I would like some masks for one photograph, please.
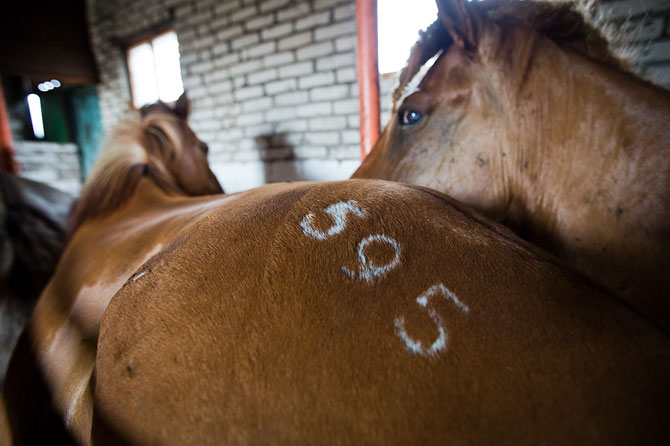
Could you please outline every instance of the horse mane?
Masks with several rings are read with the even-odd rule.
[[[547,37],[560,46],[570,49],[591,59],[608,65],[616,69],[626,71],[629,65],[613,55],[608,41],[599,29],[586,21],[574,3],[538,1],[527,2],[502,0],[489,0],[485,1],[469,3],[465,6],[502,28],[520,27],[529,29]],[[407,85],[429,59],[440,51],[449,47],[453,41],[438,19],[420,34],[419,39],[412,48],[406,67],[400,73],[398,84],[393,93],[394,110],[397,102],[402,96]]]
[[[131,196],[142,177],[147,177],[153,180],[157,186],[170,193],[185,194],[176,182],[169,169],[174,159],[178,159],[183,149],[181,118],[167,112],[152,112],[143,116],[128,120],[118,125],[110,134],[104,147],[100,153],[84,186],[80,197],[74,204],[70,213],[68,225],[69,237],[85,221],[118,208]]]

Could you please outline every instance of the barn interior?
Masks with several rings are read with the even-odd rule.
[[[67,215],[81,191],[112,129],[127,119],[137,116],[140,108],[160,101],[175,106],[184,93],[190,101],[189,126],[206,146],[209,166],[226,194],[251,190],[269,183],[346,180],[359,168],[387,124],[398,118],[393,111],[393,94],[414,42],[437,17],[436,0],[65,0],[58,2],[30,0],[5,4],[0,13],[0,171],[53,187],[39,200],[53,204],[53,213],[45,216],[32,209],[20,209],[32,219],[36,214],[44,222],[34,227],[3,214],[14,197],[0,199],[0,250],[20,237],[58,240],[46,248],[31,243],[8,248],[0,259],[0,337],[6,348],[0,352],[0,368],[5,369],[13,347],[44,285],[48,281],[66,242],[71,241]],[[626,60],[634,74],[664,88],[670,88],[670,2],[666,0],[575,0],[585,15],[611,39],[614,52]],[[338,209],[350,218],[365,213],[350,203]],[[430,66],[428,62],[405,91],[414,89]],[[388,243],[400,259],[399,247],[380,237],[371,241]],[[313,229],[311,237],[324,240],[331,235]],[[9,280],[28,285],[18,290],[8,286]],[[370,272],[362,268],[360,273],[349,271],[350,278],[360,274],[361,280]],[[0,404],[0,441],[4,413]],[[424,350],[406,341],[407,349]],[[616,219],[625,212],[615,206]],[[468,308],[455,298],[457,308]]]
[[[7,3],[0,17],[0,65],[4,110],[3,153],[15,160],[20,174],[77,195],[109,130],[137,107],[160,98],[173,102],[177,91],[186,91],[192,103],[191,126],[210,147],[210,163],[226,191],[235,192],[272,182],[292,180],[331,180],[348,178],[361,162],[360,86],[358,80],[356,4],[354,0],[273,0],[269,1],[223,0],[123,1],[69,0],[56,4],[43,0]],[[666,86],[670,80],[670,6],[663,0],[597,1],[592,16],[625,37],[625,50],[637,72]],[[391,92],[419,30],[430,24],[436,13],[434,1],[425,0],[403,10],[402,2],[378,0],[378,62],[367,59],[366,64],[379,63],[379,126],[383,127],[391,117]],[[31,119],[29,103],[40,101],[41,129]]]

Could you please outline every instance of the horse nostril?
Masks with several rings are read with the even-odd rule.
[[[209,152],[209,148],[207,144],[206,143],[202,143],[201,146],[201,150],[207,155]]]

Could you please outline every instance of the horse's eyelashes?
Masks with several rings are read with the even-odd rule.
[[[422,113],[415,109],[409,108],[400,109],[398,113],[398,121],[401,126],[410,126],[418,124],[424,117],[423,113]]]

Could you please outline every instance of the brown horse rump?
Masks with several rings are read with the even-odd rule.
[[[669,405],[670,347],[667,335],[605,291],[548,254],[524,242],[509,231],[443,195],[422,188],[379,181],[354,180],[348,182],[276,184],[229,197],[191,223],[130,277],[108,305],[101,325],[96,363],[92,444],[147,444],[302,443],[306,444],[529,443],[587,443],[606,444],[661,443],[669,440],[665,420]]]

